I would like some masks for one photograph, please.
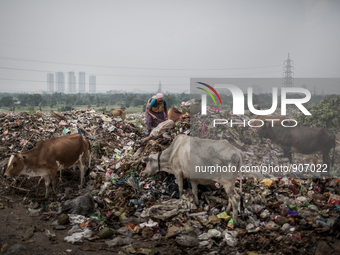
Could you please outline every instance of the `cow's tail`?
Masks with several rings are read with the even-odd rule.
[[[86,140],[88,143],[88,147],[89,153],[88,151],[89,157],[89,162],[88,167],[86,172],[85,177],[89,175],[91,167],[91,142],[90,144],[89,140],[86,139]]]
[[[245,154],[241,153],[239,163],[237,168],[240,174],[240,210],[241,218],[244,219],[244,206],[243,199],[244,201],[243,192],[243,186],[242,182],[243,178],[243,172],[242,174],[241,168],[243,164],[244,159],[244,155]]]
[[[239,154],[236,154],[236,153],[232,155],[232,163],[236,165],[237,166],[237,170],[240,175],[239,174],[240,182],[240,195],[239,199],[240,205],[240,211],[241,217],[243,220],[243,210],[244,212],[243,204],[242,187],[242,178],[243,176],[241,171],[241,167],[243,163],[244,155],[243,153]],[[235,195],[238,196],[237,192],[235,190]]]

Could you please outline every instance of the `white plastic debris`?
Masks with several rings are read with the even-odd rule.
[[[282,231],[286,232],[285,231],[291,228],[291,225],[289,223],[286,223],[281,227]]]
[[[80,224],[88,220],[90,219],[85,217],[85,216],[73,214],[68,214],[70,221],[71,224]]]
[[[156,241],[160,240],[162,237],[160,233],[157,233],[153,235],[151,239],[151,240]]]
[[[260,218],[263,219],[264,219],[270,216],[270,213],[268,209],[265,210],[260,214]]]
[[[308,198],[303,196],[299,196],[301,197],[297,197],[296,200],[302,203],[306,202],[307,200],[308,202]]]
[[[84,232],[78,232],[64,238],[65,241],[70,242],[73,244],[77,242],[83,242],[84,238],[90,238],[92,235],[92,231],[89,229],[87,228],[82,231]]]
[[[307,207],[311,210],[318,211],[318,207],[314,205],[310,205]]]
[[[238,244],[237,235],[238,233],[235,231],[231,231],[226,230],[223,234],[225,239],[227,243],[227,245],[234,247]]]
[[[81,232],[84,230],[78,226],[80,225],[75,225],[68,231],[68,235],[71,235],[75,233]]]
[[[94,179],[96,179],[97,175],[97,172],[96,174],[93,170],[90,174],[90,176]]]
[[[146,227],[158,227],[158,223],[153,221],[151,218],[148,222],[143,223],[142,222],[139,226],[143,228]]]
[[[219,231],[215,229],[211,229],[206,233],[204,233],[198,236],[198,240],[202,241],[203,240],[207,240],[214,237],[221,237],[222,233]]]
[[[273,221],[269,221],[266,225],[265,228],[272,231],[275,231],[279,229],[279,226],[275,223]]]

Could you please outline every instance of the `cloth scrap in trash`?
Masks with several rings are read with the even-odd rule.
[[[159,219],[164,220],[171,217],[176,215],[181,212],[188,212],[192,210],[196,210],[197,208],[194,204],[182,199],[171,199],[166,201],[162,202],[144,210],[141,215],[141,217],[153,217]]]

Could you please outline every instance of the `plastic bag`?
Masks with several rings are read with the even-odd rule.
[[[177,236],[176,238],[176,242],[180,245],[189,247],[193,247],[198,245],[199,243],[198,239],[196,239],[198,238],[193,236],[189,236],[185,235],[187,236]]]
[[[223,234],[225,239],[227,243],[227,245],[234,247],[238,244],[237,235],[238,234],[237,231],[231,231],[226,230]]]
[[[71,235],[73,236],[68,236],[64,238],[65,241],[70,242],[73,244],[76,242],[81,242],[85,239],[83,238],[90,238],[92,236],[92,232],[91,230],[86,228],[83,232],[78,232]]]
[[[131,243],[135,240],[130,237],[120,237],[121,236],[114,238],[115,239],[109,241],[105,241],[106,244],[110,247],[114,246],[127,245],[131,244]]]

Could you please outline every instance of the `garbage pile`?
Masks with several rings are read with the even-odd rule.
[[[185,180],[183,197],[179,197],[178,187],[174,176],[162,172],[151,178],[143,178],[141,174],[146,165],[142,159],[148,155],[162,151],[171,145],[177,134],[193,135],[213,139],[225,139],[245,152],[247,165],[257,165],[267,162],[274,164],[288,164],[281,151],[268,140],[261,141],[251,128],[221,126],[217,131],[212,132],[212,118],[226,119],[231,117],[229,112],[209,109],[206,117],[191,113],[183,116],[177,123],[166,122],[152,135],[143,130],[143,114],[128,115],[126,123],[112,116],[93,111],[85,110],[72,111],[67,113],[0,115],[1,158],[0,163],[3,171],[11,154],[33,148],[38,140],[77,132],[82,134],[91,141],[91,150],[94,157],[85,187],[77,188],[79,174],[62,174],[62,178],[71,180],[59,184],[55,196],[50,200],[37,196],[32,187],[36,185],[37,179],[10,185],[10,181],[1,178],[2,186],[0,192],[5,193],[15,192],[24,195],[30,216],[38,216],[51,221],[51,228],[45,230],[47,238],[50,242],[55,242],[59,230],[68,230],[63,241],[75,244],[82,250],[98,251],[103,249],[117,252],[147,254],[155,254],[162,247],[169,247],[169,254],[178,254],[191,252],[209,254],[322,254],[327,248],[330,253],[339,251],[340,223],[340,194],[339,179],[301,179],[262,173],[256,178],[246,175],[238,179],[236,186],[239,193],[240,182],[243,181],[243,192],[239,207],[239,211],[243,217],[238,225],[234,223],[231,212],[227,212],[228,197],[221,185],[199,185],[199,204],[195,205],[190,183]],[[300,155],[294,159],[301,163],[310,160],[311,156]],[[34,230],[30,230],[30,236],[34,234]]]
[[[261,125],[261,123],[253,124],[256,117],[251,115],[250,113],[243,115],[234,115],[230,112],[211,107],[207,109],[207,115],[201,115],[198,114],[190,116],[190,128],[191,135],[197,137],[205,139],[222,140],[226,140],[233,145],[241,150],[245,153],[245,165],[250,166],[276,165],[285,166],[290,166],[289,159],[285,157],[282,149],[280,148],[269,139],[262,138],[256,135],[258,128],[253,127]],[[322,154],[313,154],[307,155],[298,153],[294,153],[293,162],[296,165],[306,166],[308,164],[313,164],[315,165],[323,163]],[[335,167],[334,171],[338,173],[340,170],[339,162],[340,154],[340,131],[336,136],[336,143],[334,160]],[[253,174],[250,176],[259,178],[268,177],[283,177],[282,173],[276,173],[269,175],[265,172],[260,175]],[[292,109],[288,109],[287,114],[287,120],[292,116],[296,116],[296,110]],[[221,124],[214,124],[215,119],[221,120],[216,123],[223,123],[226,119],[229,123]],[[309,174],[311,175],[304,174],[305,177],[315,178],[315,173]],[[303,176],[296,172],[292,177],[298,178]],[[272,116],[279,116],[280,112],[275,112]],[[234,123],[231,128],[230,122]]]
[[[336,95],[333,95],[326,98],[321,99],[319,103],[315,106],[307,108],[311,115],[295,114],[294,116],[300,124],[300,125],[312,127],[323,127],[333,131],[334,132],[338,132],[340,129],[340,125],[338,119],[340,116],[339,110],[340,104],[340,96]]]

